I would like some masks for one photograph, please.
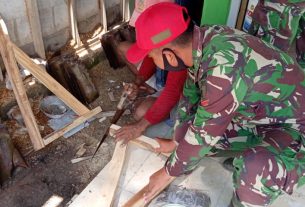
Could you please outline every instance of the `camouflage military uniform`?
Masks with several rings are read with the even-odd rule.
[[[253,18],[253,31],[250,32],[261,38],[265,41],[272,44],[277,47],[284,51],[288,51],[294,40],[296,40],[296,46],[297,60],[301,66],[305,69],[305,0],[260,0],[259,4],[256,7],[252,16]]]
[[[267,205],[284,192],[291,194],[296,186],[305,183],[305,137],[305,77],[304,73],[287,54],[255,37],[224,26],[195,27],[193,39],[193,57],[194,65],[189,70],[182,97],[180,101],[178,115],[175,127],[175,138],[179,143],[176,150],[170,157],[166,164],[166,171],[173,176],[190,173],[204,157],[222,152],[234,151],[241,153],[234,161],[235,170],[233,174],[236,197],[235,202],[237,206]]]

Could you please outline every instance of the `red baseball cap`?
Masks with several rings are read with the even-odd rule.
[[[174,0],[135,0],[135,7],[131,17],[129,21],[129,25],[132,25],[130,26],[135,27],[135,23],[137,19],[144,10],[155,4],[162,2],[174,2]]]
[[[129,62],[134,63],[138,62],[144,58],[152,49],[158,48],[170,42],[176,38],[186,30],[191,20],[187,13],[187,9],[183,7],[173,3],[166,2],[162,2],[151,6],[148,8],[140,15],[135,23],[136,37],[136,43],[132,45],[128,51],[126,56]]]

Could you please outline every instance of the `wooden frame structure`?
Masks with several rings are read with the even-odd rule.
[[[127,145],[121,147],[121,143],[117,143],[111,160],[102,170],[76,198],[68,207],[81,207],[90,205],[90,207],[108,207],[112,206],[114,201],[114,197],[119,181],[122,171],[126,155]],[[157,141],[148,137],[142,135],[142,136],[130,141],[129,144],[134,144],[139,147],[146,150],[153,152],[155,148],[160,147]],[[148,186],[146,184],[142,189],[127,201],[122,207],[143,207],[147,205],[151,200],[145,204],[143,199],[143,195],[146,191]],[[164,183],[163,188],[153,197],[155,197],[171,183],[176,179],[173,177],[166,183]],[[111,125],[110,134],[113,134],[113,131],[118,130],[120,127],[116,125]],[[168,158],[169,154],[162,154]]]
[[[41,67],[35,64],[23,51],[10,41],[5,23],[0,16],[0,52],[2,57],[18,104],[30,137],[34,150],[38,150],[60,137],[66,132],[91,118],[100,112],[102,108],[98,107],[91,111],[79,101],[62,86]],[[32,110],[19,72],[18,63],[29,70],[32,75],[36,78],[75,112],[80,116],[69,125],[62,129],[49,135],[43,139],[41,136]]]

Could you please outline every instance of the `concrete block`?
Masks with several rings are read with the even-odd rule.
[[[0,0],[0,13],[3,18],[5,17],[5,18],[9,20],[17,18],[24,16],[26,16],[26,8],[25,3],[24,1],[16,0]]]
[[[44,38],[44,45],[47,51],[55,51],[59,49],[66,44],[69,39],[71,39],[71,34],[70,29],[66,28],[67,29],[64,29],[52,34],[52,35],[45,37]]]
[[[78,24],[78,29],[79,33],[86,33],[92,31],[99,23],[100,25],[100,15],[98,14],[95,15],[90,17],[83,21],[79,21]]]
[[[99,13],[99,5],[97,0],[80,0],[76,1],[76,12],[77,20],[80,21],[85,20],[87,18]]]
[[[34,40],[32,40],[32,36],[30,26],[28,21],[26,21],[24,20],[28,18],[25,15],[24,17],[20,17],[15,19],[15,24],[17,40],[17,44],[20,45],[24,45],[28,43],[30,43]]]
[[[18,45],[23,51],[31,57],[38,57],[35,50],[33,42],[31,43],[29,43],[25,45],[20,46]]]
[[[39,10],[40,21],[41,25],[42,34],[44,37],[53,34],[55,32],[55,28],[53,14],[53,8],[49,8],[45,9]]]
[[[120,11],[120,6],[119,4],[114,6],[110,8],[107,8],[106,10],[107,20],[107,24],[109,28],[110,27],[117,24],[122,21],[122,17]]]
[[[67,0],[37,0],[38,9],[40,10],[49,8],[60,5],[67,5]]]
[[[109,8],[116,6],[116,5],[120,5],[121,1],[122,0],[105,0],[106,11],[108,7]]]
[[[58,31],[65,28],[70,27],[70,23],[69,18],[68,8],[66,4],[58,4],[60,5],[56,5],[53,7],[54,21],[56,31]]]

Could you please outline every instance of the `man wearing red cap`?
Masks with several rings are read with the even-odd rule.
[[[174,137],[178,144],[163,168],[158,171],[151,176],[148,190],[145,194],[144,199],[149,200],[170,178],[191,173],[204,157],[233,151],[237,155],[234,160],[235,169],[233,173],[234,193],[231,206],[266,206],[270,204],[280,195],[284,193],[291,194],[295,188],[305,183],[305,74],[290,56],[257,38],[237,30],[232,29],[225,26],[206,26],[201,28],[193,26],[185,8],[171,3],[161,3],[152,6],[142,13],[135,24],[137,41],[127,52],[128,61],[136,62],[148,55],[152,58],[158,67],[168,70],[182,70],[188,65],[188,76],[184,86],[183,95],[180,100],[175,128]],[[218,177],[216,171],[214,179]]]
[[[123,126],[117,133],[117,139],[122,139],[126,143],[131,139],[135,138],[143,134],[149,137],[156,138],[156,137],[163,138],[171,138],[172,136],[174,117],[176,106],[182,92],[184,82],[186,78],[187,72],[186,70],[174,71],[167,71],[157,68],[151,57],[146,56],[142,62],[138,61],[134,65],[126,61],[127,65],[136,76],[134,83],[126,84],[124,88],[132,94],[128,95],[130,99],[135,99],[141,86],[142,89],[145,82],[158,92],[143,99],[138,99],[135,105],[136,105],[134,115],[136,122]],[[135,26],[135,23],[138,17],[144,10],[157,3],[164,2],[173,2],[173,0],[135,0],[135,9],[129,23],[131,26]],[[132,43],[128,42],[123,42],[118,46],[123,56],[125,55],[126,51]],[[156,141],[168,143],[166,140],[160,139]],[[136,67],[139,63],[139,71],[137,71]]]

